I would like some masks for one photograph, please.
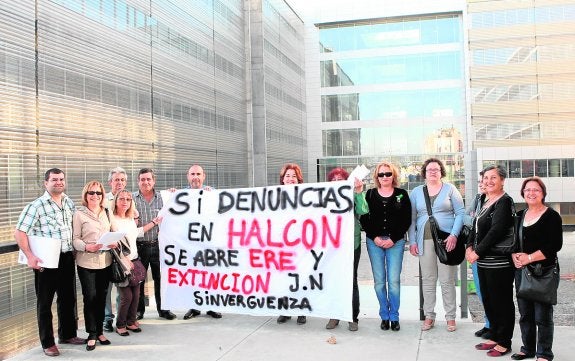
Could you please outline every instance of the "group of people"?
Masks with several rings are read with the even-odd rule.
[[[382,330],[399,331],[400,281],[404,251],[409,238],[409,253],[419,258],[425,320],[420,329],[429,332],[435,325],[436,285],[440,284],[447,331],[456,331],[456,291],[457,267],[441,263],[436,255],[429,219],[429,208],[440,229],[449,234],[443,241],[448,252],[455,248],[464,223],[472,228],[473,236],[468,238],[466,258],[472,265],[477,283],[476,288],[485,308],[486,325],[475,334],[488,340],[474,347],[494,357],[510,354],[515,318],[512,284],[520,282],[517,270],[529,264],[554,265],[562,244],[562,227],[560,215],[545,204],[546,188],[541,179],[534,177],[525,180],[520,188],[527,207],[516,215],[512,198],[503,189],[507,171],[500,166],[489,166],[480,173],[480,192],[466,212],[461,194],[454,185],[443,181],[447,171],[440,159],[430,157],[421,166],[421,176],[426,182],[409,193],[400,187],[399,169],[389,161],[380,162],[373,170],[373,188],[365,191],[362,180],[354,179],[355,217],[352,310],[353,321],[348,324],[349,331],[357,331],[360,305],[357,272],[361,251],[361,230],[366,233],[366,245],[371,265]],[[111,344],[102,331],[114,331],[109,272],[113,257],[96,242],[105,232],[112,230],[126,233],[125,240],[109,247],[119,247],[132,264],[140,262],[146,271],[151,267],[157,311],[160,317],[171,320],[177,317],[174,313],[161,307],[158,225],[163,219],[157,215],[163,205],[161,195],[155,190],[155,174],[151,168],[140,169],[138,176],[138,192],[126,191],[127,177],[123,168],[114,168],[107,179],[112,191],[107,198],[102,184],[97,181],[87,182],[82,192],[82,206],[77,207],[65,193],[65,176],[62,170],[53,167],[45,173],[45,193],[24,208],[17,223],[15,236],[20,248],[28,258],[28,266],[34,269],[40,342],[47,356],[58,356],[59,352],[54,339],[51,308],[54,294],[58,295],[58,343],[86,344],[86,350],[94,350],[98,341],[102,345]],[[537,356],[539,361],[553,359],[553,306],[518,298],[523,347],[511,357],[518,360]],[[118,285],[116,332],[123,337],[141,331],[139,320],[144,317],[144,284]],[[58,268],[42,268],[29,246],[29,236],[55,238],[61,241],[61,253]],[[82,287],[85,324],[88,340],[77,337],[75,282],[75,265]],[[288,163],[280,171],[279,184],[303,184],[303,172],[297,164]],[[205,173],[200,165],[193,165],[187,173],[189,188],[212,190],[204,185]],[[517,238],[515,219],[520,219],[524,247],[512,249],[506,243],[512,237]],[[350,175],[342,168],[335,168],[327,175],[328,181],[346,180]],[[195,318],[201,312],[190,308],[183,319]],[[338,327],[339,319],[329,319],[326,329]],[[297,316],[297,324],[306,324],[306,315]],[[286,323],[290,316],[278,316],[277,323]],[[219,312],[207,311],[208,316],[222,318]]]
[[[455,249],[457,242],[466,242],[466,260],[472,265],[477,292],[485,308],[485,326],[474,334],[487,340],[474,347],[486,351],[488,356],[497,357],[510,353],[515,320],[513,289],[521,284],[521,268],[528,266],[552,267],[557,264],[557,252],[562,248],[562,221],[559,214],[545,204],[546,186],[539,177],[531,177],[524,180],[520,192],[528,208],[516,213],[513,199],[503,190],[507,172],[502,166],[488,166],[480,173],[479,192],[466,212],[461,194],[454,185],[443,181],[447,171],[440,159],[431,158],[422,163],[421,174],[424,184],[413,189],[410,195],[399,187],[398,168],[389,162],[381,162],[373,170],[374,188],[361,193],[362,185],[356,182],[355,213],[357,221],[355,236],[353,306],[353,321],[349,325],[349,330],[358,330],[359,299],[357,289],[357,266],[360,255],[360,231],[364,230],[374,281],[374,287],[380,306],[381,329],[399,331],[400,280],[406,232],[409,238],[409,252],[419,258],[423,303],[424,322],[421,326],[421,331],[430,331],[435,325],[436,286],[439,280],[448,333],[456,330],[456,292],[457,266],[442,264],[437,257],[429,221],[430,209],[439,229],[449,235],[442,241],[448,253]],[[537,357],[538,361],[553,360],[553,305],[517,297],[520,316],[519,322],[523,346],[510,357],[515,360]],[[348,175],[342,168],[337,168],[328,173],[328,181],[346,179]],[[467,239],[457,240],[465,223],[471,228],[471,234]],[[326,324],[327,329],[335,328],[340,321],[333,319]]]
[[[70,197],[64,193],[66,186],[65,174],[61,169],[53,168],[46,171],[44,179],[45,193],[26,206],[19,217],[15,232],[16,241],[27,258],[28,266],[34,270],[39,338],[46,356],[58,356],[60,352],[55,342],[51,310],[53,299],[57,294],[58,330],[58,343],[63,344],[85,345],[88,351],[94,350],[97,343],[104,345],[112,344],[103,331],[114,332],[112,320],[116,319],[116,332],[123,337],[141,331],[139,320],[143,318],[145,310],[144,283],[126,282],[116,284],[118,296],[116,302],[117,315],[113,314],[111,292],[114,285],[110,281],[111,253],[97,241],[107,232],[114,231],[125,233],[124,239],[107,247],[121,251],[129,268],[143,267],[146,273],[150,267],[154,284],[156,306],[159,317],[171,320],[177,318],[175,314],[161,307],[158,226],[163,219],[157,214],[163,206],[162,198],[155,188],[156,173],[150,168],[140,169],[138,176],[138,191],[132,192],[126,189],[127,175],[124,169],[118,167],[111,170],[108,179],[110,193],[106,194],[103,183],[91,180],[84,186],[81,196],[81,206],[76,206]],[[30,237],[44,237],[58,240],[61,245],[58,268],[42,268],[42,261],[32,251]],[[87,339],[77,337],[76,292],[76,270],[82,287],[83,309]],[[188,171],[189,188],[211,190],[203,185],[205,175],[200,165],[193,165]],[[184,316],[185,320],[200,314],[198,310],[191,310]],[[221,318],[221,313],[209,311],[208,315],[214,318]]]
[[[466,259],[471,263],[478,282],[476,286],[485,310],[486,326],[474,334],[488,340],[475,345],[475,349],[487,351],[487,356],[498,357],[511,353],[511,343],[515,322],[515,308],[512,289],[521,287],[521,269],[525,267],[552,267],[558,264],[557,253],[562,247],[562,219],[556,211],[545,204],[548,189],[539,177],[529,177],[523,181],[520,192],[525,201],[527,208],[516,213],[513,200],[504,190],[504,184],[507,172],[502,166],[487,166],[480,174],[479,194],[475,199],[468,212],[474,234],[467,240]],[[519,322],[523,344],[520,351],[511,355],[511,359],[518,360],[537,357],[537,361],[552,360],[554,356],[552,350],[554,324],[553,319],[553,305],[517,296],[517,301],[520,317]],[[553,293],[558,290],[550,288],[546,292]]]

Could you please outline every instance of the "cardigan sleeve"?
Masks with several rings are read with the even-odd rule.
[[[402,202],[399,228],[400,233],[405,234],[409,229],[411,224],[412,218],[412,210],[411,201],[408,194],[406,190],[400,188],[399,192],[401,196],[401,204]]]
[[[502,240],[508,229],[513,224],[512,205],[513,200],[505,193],[495,204],[490,206],[489,213],[488,213],[479,218],[479,226],[480,230],[484,235],[478,242],[475,252],[481,257],[486,255],[493,246]],[[486,232],[482,231],[486,228]]]
[[[558,251],[561,250],[563,243],[562,220],[560,216],[556,211],[552,210],[551,212],[547,212],[548,214],[545,221],[545,234],[540,236],[544,236],[547,241],[541,243],[540,251],[545,255],[546,259],[550,260],[555,258]]]

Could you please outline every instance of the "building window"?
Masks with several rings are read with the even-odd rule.
[[[539,160],[535,160],[535,175],[539,177],[547,177],[547,160],[545,159],[537,159]]]
[[[509,160],[509,166],[508,170],[509,174],[509,178],[520,178],[522,177],[521,166],[521,161],[517,160]]]
[[[549,159],[549,177],[560,177],[561,175],[561,160],[559,159]]]
[[[561,160],[562,166],[562,177],[574,177],[574,159],[563,159]]]
[[[532,177],[534,174],[534,161],[532,160],[523,160],[521,161],[522,165],[522,176],[523,178]]]

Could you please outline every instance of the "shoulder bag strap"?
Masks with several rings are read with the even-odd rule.
[[[426,206],[429,218],[430,217],[432,217],[432,211],[430,199],[427,187],[427,185],[424,185],[423,188],[423,192],[425,199]]]
[[[519,221],[518,228],[518,232],[519,244],[521,252],[524,252],[524,249],[523,244],[524,246],[523,239],[523,225],[524,219],[527,209],[525,209]]]

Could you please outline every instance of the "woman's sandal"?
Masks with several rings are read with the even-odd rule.
[[[435,320],[433,319],[429,319],[427,317],[421,327],[422,332],[423,331],[427,331],[434,327]]]
[[[447,321],[447,331],[450,332],[454,332],[457,328],[455,322],[455,320],[449,320],[451,321]],[[450,323],[451,322],[453,323]]]

